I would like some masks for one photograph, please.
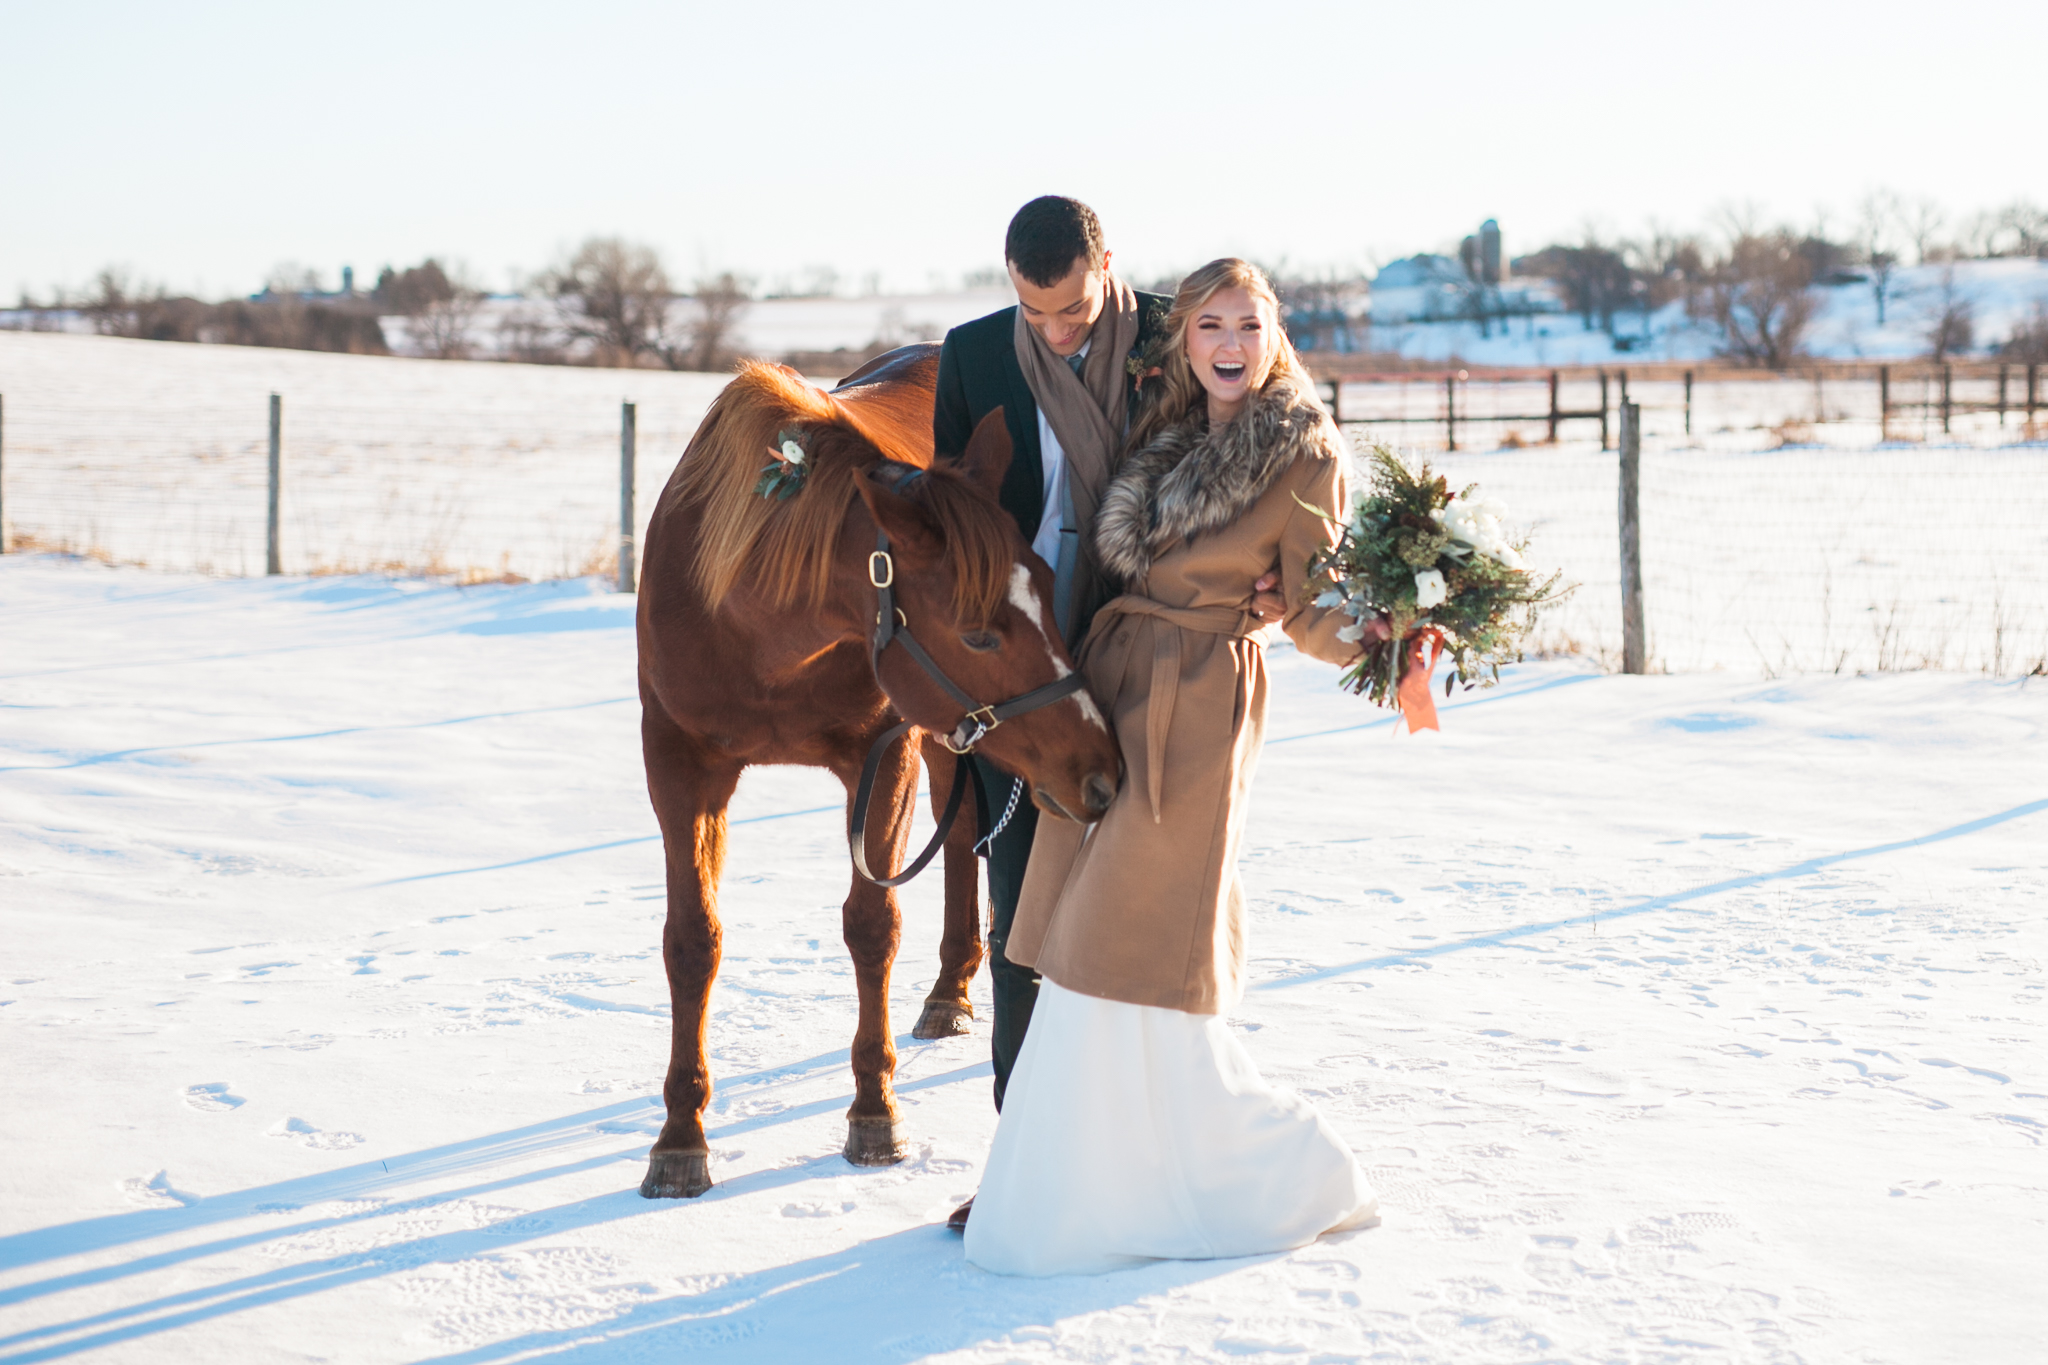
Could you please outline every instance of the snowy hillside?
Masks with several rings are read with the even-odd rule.
[[[1612,678],[1554,662],[1449,703],[1443,734],[1395,738],[1385,715],[1334,691],[1332,671],[1281,650],[1246,855],[1254,989],[1230,1017],[1267,1073],[1310,1094],[1360,1152],[1385,1203],[1386,1225],[1274,1257],[1157,1265],[1095,1279],[1008,1282],[971,1268],[938,1220],[975,1186],[992,1125],[985,1035],[897,1046],[912,1156],[896,1168],[854,1169],[841,1158],[854,983],[836,932],[847,875],[837,786],[805,770],[749,773],[734,807],[723,976],[713,1004],[713,1192],[690,1203],[638,1198],[670,1030],[658,953],[664,873],[638,760],[630,600],[585,583],[457,589],[375,577],[212,581],[23,555],[0,560],[0,1085],[0,1361],[697,1362],[1317,1361],[2000,1362],[2030,1359],[2039,1342],[2048,1008],[2048,688],[1936,674],[1765,682],[1738,674]],[[937,960],[937,883],[913,886],[892,1005],[904,1030]]]
[[[1906,358],[1927,355],[1930,329],[1952,297],[1968,302],[1973,315],[1975,340],[1971,354],[1984,355],[2048,303],[2048,260],[2017,258],[1900,268],[1890,280],[1883,327],[1878,325],[1876,296],[1868,282],[1813,288],[1818,307],[1804,347],[1810,355],[1827,359]],[[1542,314],[1494,323],[1485,337],[1475,322],[1420,322],[1374,327],[1372,348],[1422,359],[1459,358],[1472,366],[1537,367],[1711,358],[1722,348],[1718,332],[1687,317],[1682,303],[1673,303],[1647,316],[1631,312],[1617,316],[1614,336],[1586,328],[1580,318],[1570,313]]]

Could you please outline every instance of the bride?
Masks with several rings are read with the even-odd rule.
[[[1161,372],[1098,511],[1093,544],[1102,568],[1124,588],[1098,615],[1079,658],[1095,695],[1111,712],[1124,759],[1125,781],[1101,822],[1087,830],[1064,821],[1041,821],[1006,952],[1044,977],[966,1230],[965,1254],[980,1267],[1013,1275],[1096,1273],[1149,1258],[1226,1258],[1300,1247],[1324,1232],[1377,1224],[1378,1202],[1347,1145],[1305,1099],[1267,1084],[1222,1017],[1243,995],[1246,954],[1243,896],[1235,867],[1266,716],[1267,685],[1253,591],[1277,574],[1290,609],[1281,626],[1301,651],[1333,664],[1356,657],[1344,615],[1301,604],[1310,556],[1334,541],[1334,528],[1302,504],[1342,514],[1347,505],[1341,440],[1280,324],[1276,295],[1257,267],[1230,257],[1199,268],[1181,284],[1166,323]]]

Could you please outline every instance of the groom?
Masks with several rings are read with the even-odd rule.
[[[1056,623],[1070,649],[1077,647],[1110,591],[1095,563],[1088,534],[1136,404],[1137,361],[1162,328],[1171,299],[1133,290],[1108,270],[1110,257],[1096,213],[1076,199],[1045,195],[1024,205],[1009,222],[1004,255],[1019,304],[951,329],[940,354],[934,422],[935,454],[941,460],[959,460],[978,421],[1002,407],[1014,454],[999,497],[1039,556],[1054,569]],[[987,944],[993,995],[992,1043],[995,1103],[999,1109],[1036,1000],[1038,975],[1008,961],[1005,951],[1039,815],[1027,792],[1019,791],[1013,815],[988,847],[992,925]],[[1016,779],[977,756],[973,759],[985,830],[1002,818]]]

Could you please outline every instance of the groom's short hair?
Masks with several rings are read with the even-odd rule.
[[[1070,274],[1079,260],[1090,270],[1101,268],[1105,257],[1103,234],[1096,213],[1084,203],[1069,197],[1048,195],[1037,198],[1024,205],[1011,220],[1006,235],[1005,256],[1028,283],[1049,289]]]

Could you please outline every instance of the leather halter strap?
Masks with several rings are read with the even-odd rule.
[[[1080,691],[1086,683],[1078,671],[1001,703],[981,704],[951,679],[915,638],[895,599],[895,566],[887,532],[878,528],[876,548],[867,561],[870,581],[877,591],[876,625],[870,643],[870,658],[878,680],[882,652],[891,644],[900,644],[921,668],[964,712],[962,720],[939,741],[956,755],[954,778],[946,805],[930,844],[908,865],[894,876],[878,877],[868,868],[865,847],[867,816],[882,755],[915,726],[909,720],[900,723],[879,737],[867,755],[848,820],[848,838],[853,864],[862,877],[887,889],[905,884],[923,870],[942,847],[960,807],[969,776],[966,760],[981,739],[1008,719],[1051,704]]]

